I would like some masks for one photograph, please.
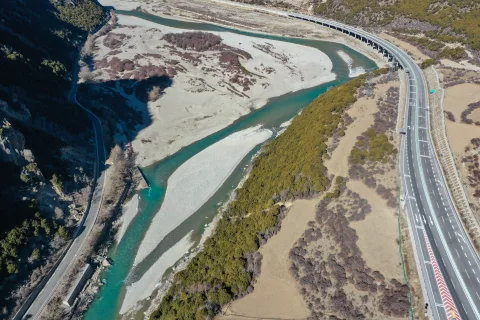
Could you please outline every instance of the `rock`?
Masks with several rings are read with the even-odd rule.
[[[6,119],[4,119],[3,124],[1,128],[2,132],[0,135],[0,161],[13,163],[18,166],[23,166],[26,162],[22,155],[25,145],[25,138],[21,132],[14,129]]]
[[[34,162],[35,160],[35,159],[31,150],[27,149],[24,149],[22,153],[24,159],[29,162]]]
[[[110,267],[112,265],[108,259],[109,258],[105,258],[102,262],[102,266],[106,267]]]

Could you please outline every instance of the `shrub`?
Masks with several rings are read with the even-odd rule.
[[[430,59],[427,59],[421,63],[421,68],[424,69],[425,69],[431,66],[436,64],[436,61],[434,59],[428,58]]]
[[[61,62],[52,60],[44,59],[41,63],[41,65],[45,66],[51,69],[54,74],[62,77],[66,74],[67,70],[66,68]]]
[[[64,226],[60,226],[57,231],[56,234],[58,236],[66,240],[68,240],[70,237],[70,233],[68,229]]]
[[[31,258],[34,260],[38,260],[40,257],[40,250],[37,248],[36,248],[32,251]]]
[[[440,58],[444,58],[453,60],[457,60],[461,59],[466,56],[466,53],[464,48],[463,47],[459,47],[451,48],[447,47],[440,52],[438,56]]]
[[[22,172],[20,175],[20,180],[25,183],[29,183],[30,181],[30,179],[28,175]]]
[[[37,164],[35,162],[32,162],[28,163],[25,167],[25,169],[29,172],[35,172],[37,169]]]
[[[60,179],[56,174],[53,174],[52,179],[50,181],[59,192],[63,192],[63,183]]]

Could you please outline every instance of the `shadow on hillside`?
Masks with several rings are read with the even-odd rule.
[[[121,138],[117,136],[117,142],[112,138],[120,127],[124,134],[125,142],[130,142],[134,140],[139,132],[152,124],[153,120],[148,109],[149,97],[151,101],[153,97],[149,95],[154,87],[159,87],[157,98],[162,94],[163,90],[172,84],[172,79],[165,75],[163,76],[157,76],[142,80],[126,79],[112,80],[99,83],[85,83],[80,85],[78,90],[77,97],[78,101],[91,110],[101,119],[104,133],[105,145],[107,152],[113,147],[115,143],[122,143]]]

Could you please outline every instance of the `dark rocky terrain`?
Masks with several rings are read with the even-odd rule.
[[[0,296],[1,318],[7,318],[14,308],[24,300],[34,286],[54,263],[56,257],[69,239],[71,231],[81,215],[89,197],[94,157],[93,132],[88,116],[67,98],[71,88],[72,72],[78,49],[86,37],[87,33],[101,23],[105,17],[105,11],[91,0],[26,0],[3,0],[0,8],[0,134],[0,193],[2,221],[0,228]]]

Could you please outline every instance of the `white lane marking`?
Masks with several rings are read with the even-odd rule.
[[[469,265],[471,266],[471,262],[468,260]]]
[[[455,248],[456,254],[457,252],[458,257],[460,257],[458,250]]]
[[[449,231],[447,231],[448,233],[449,238],[452,239],[451,235]]]
[[[425,224],[427,223],[427,222],[424,216],[422,216],[422,218]]]
[[[470,277],[467,270],[465,268],[465,272],[468,278],[470,279]]]
[[[456,232],[455,232],[459,238],[460,237],[463,241],[465,244],[466,242],[462,235]],[[462,248],[463,250],[463,247]]]

